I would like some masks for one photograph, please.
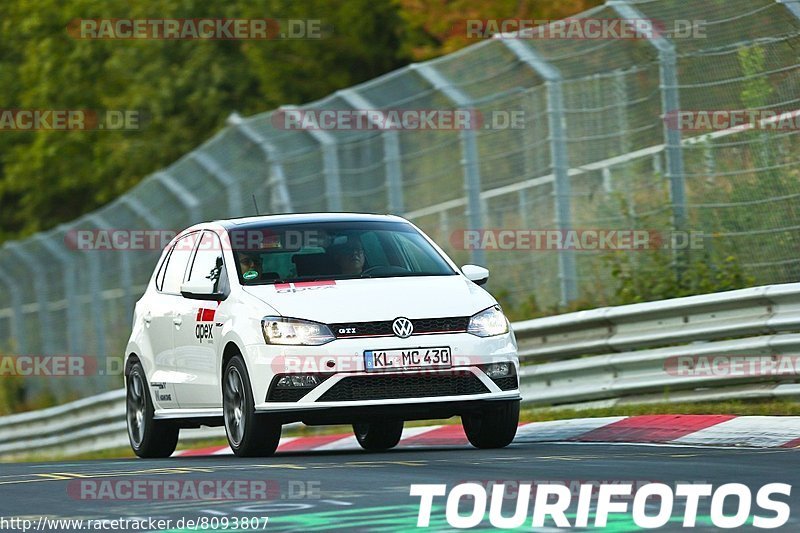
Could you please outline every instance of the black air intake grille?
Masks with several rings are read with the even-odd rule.
[[[503,391],[514,390],[518,388],[517,377],[516,375],[493,379],[494,383]]]
[[[319,402],[374,400],[448,396],[480,394],[489,392],[485,385],[474,375],[468,372],[450,373],[377,375],[346,377],[337,383],[320,397]]]

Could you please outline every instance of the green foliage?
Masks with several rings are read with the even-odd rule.
[[[4,3],[0,31],[0,67],[5,75],[0,94],[4,109],[48,109],[139,110],[148,118],[138,131],[61,131],[5,132],[0,137],[0,206],[0,241],[25,236],[73,219],[112,200],[139,182],[143,177],[176,161],[219,130],[233,111],[249,116],[289,103],[304,103],[403,66],[409,59],[400,53],[403,23],[392,0],[355,0],[347,2],[268,0],[200,0],[127,2],[120,0],[37,1],[13,0]],[[104,17],[145,18],[224,17],[228,18],[319,19],[329,31],[323,39],[230,41],[100,40],[76,39],[67,34],[67,25],[73,19]]]
[[[768,77],[761,75],[766,70],[765,65],[766,58],[764,48],[758,44],[747,48],[741,48],[738,53],[738,57],[743,76],[748,78],[743,82],[744,86],[741,95],[742,102],[747,109],[756,109],[765,106],[774,92]]]
[[[626,253],[620,252],[602,256],[603,268],[610,271],[614,284],[611,298],[607,298],[603,293],[605,288],[584,287],[583,298],[566,306],[541,307],[537,302],[535,293],[527,295],[516,305],[507,290],[497,291],[494,295],[512,321],[541,317],[595,308],[604,305],[613,306],[661,300],[744,288],[753,285],[756,280],[746,274],[735,257],[727,255],[715,260],[709,253],[699,253],[690,257],[686,267],[682,269],[677,268],[673,255],[665,251]]]
[[[645,257],[632,258],[631,254],[616,254],[607,258],[613,278],[619,283],[613,305],[620,305],[688,296],[743,288],[752,285],[755,280],[746,276],[736,258],[728,255],[717,262],[705,254],[690,258],[686,270],[677,269],[670,253],[643,253]]]
[[[23,378],[15,376],[0,376],[0,416],[18,412],[24,404],[24,391]]]

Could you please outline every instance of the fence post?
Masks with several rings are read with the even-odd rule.
[[[153,174],[153,178],[161,183],[163,187],[171,193],[186,210],[189,215],[190,220],[185,224],[187,225],[200,222],[202,218],[201,209],[200,211],[201,204],[197,196],[173,178],[166,170],[162,170]]]
[[[481,180],[476,130],[472,127],[460,129],[460,134],[462,153],[462,164],[464,176],[464,190],[467,202],[467,217],[469,229],[480,230],[484,229],[484,216],[481,199]],[[473,100],[465,93],[451,84],[447,78],[432,65],[428,63],[416,63],[409,65],[410,69],[415,71],[424,79],[447,98],[456,106],[462,109],[467,109],[473,104]],[[469,251],[471,263],[486,266],[485,251],[480,248]]]
[[[680,98],[677,73],[677,60],[675,47],[670,40],[653,30],[650,35],[645,35],[648,41],[659,52],[660,88],[662,99],[662,113],[665,119],[663,127],[667,165],[667,176],[670,182],[670,191],[674,230],[685,231],[687,221],[685,185],[685,173],[681,131],[676,127],[671,127],[667,118],[680,111]],[[640,20],[646,18],[640,11],[625,0],[610,0],[606,3],[622,17],[629,20]],[[679,276],[685,265],[685,258],[680,258],[683,254],[676,254],[677,264]]]
[[[208,154],[198,151],[194,151],[189,156],[210,175],[221,184],[226,191],[228,202],[228,208],[230,212],[230,217],[238,217],[244,215],[244,211],[241,192],[241,184],[237,178],[224,169]]]
[[[323,173],[325,180],[325,192],[327,203],[327,209],[331,212],[341,212],[343,209],[340,170],[336,137],[327,131],[322,130],[308,129],[307,132],[320,146],[323,158]],[[299,109],[295,106],[281,106],[281,111]]]
[[[782,4],[786,6],[786,7],[796,18],[800,19],[800,0],[776,0],[777,2]]]
[[[562,74],[558,69],[543,59],[533,48],[514,38],[503,38],[499,40],[521,61],[526,64],[545,80],[548,97],[548,121],[551,161],[555,178],[554,182],[555,210],[556,226],[562,231],[572,230],[571,199],[571,189],[568,152],[565,129],[566,123],[563,100]],[[561,304],[565,306],[578,299],[577,269],[574,250],[559,250],[559,273],[561,296]]]
[[[46,283],[32,283],[37,303],[37,309],[39,317],[39,332],[41,340],[42,351],[44,355],[55,355],[55,350],[50,333],[53,329],[46,293]],[[19,242],[11,242],[6,245],[7,250],[17,256],[30,270],[35,271],[37,280],[43,280],[47,277],[42,274],[41,262],[37,262],[30,254],[22,249]]]
[[[262,150],[266,160],[270,162],[270,176],[268,184],[270,188],[270,205],[272,213],[293,213],[292,201],[283,167],[276,148],[264,137],[246,123],[238,113],[234,112],[227,118],[227,123],[234,127],[235,131],[239,133]]]
[[[129,262],[125,260],[128,256],[129,251],[115,250],[112,252],[119,255],[120,259],[120,282],[125,295],[123,299],[126,309],[133,309],[127,305],[132,283],[130,267]],[[110,231],[119,230],[104,220],[101,216],[94,214],[89,214],[82,219],[94,225],[97,229]],[[92,289],[92,297],[93,317],[92,321],[96,323],[98,317],[95,310],[102,308],[103,304],[102,296],[96,288],[94,278],[90,282]],[[100,250],[90,250],[84,253],[87,258],[91,271],[97,271],[101,269],[93,262],[99,262],[99,258],[93,257],[88,257],[87,254],[95,255]],[[122,196],[118,202],[127,204],[129,200],[127,196]],[[98,339],[103,337],[105,332],[100,332]],[[132,319],[132,313],[128,318]],[[135,202],[139,200],[131,199]]]
[[[0,268],[0,282],[6,286],[11,298],[10,304],[12,313],[11,320],[11,333],[14,340],[14,347],[17,353],[22,354],[27,354],[27,344],[23,326],[24,322],[22,304],[22,297],[18,283],[9,276]]]
[[[124,305],[127,312],[127,319],[129,322],[133,319],[134,303],[134,296],[132,290],[133,282],[131,268],[131,258],[130,251],[118,252],[120,256],[120,278],[125,295],[124,300]],[[162,232],[169,230],[177,233],[182,228],[164,228],[162,219],[145,206],[139,199],[131,195],[125,195],[120,198],[119,202],[127,207],[135,214],[144,220],[148,221],[150,227]],[[161,249],[155,252],[160,255]]]
[[[67,309],[76,302],[76,283],[74,259],[63,247],[64,243],[57,245],[50,240],[44,233],[34,235],[33,240],[38,241],[48,250],[59,263],[61,263],[64,287],[64,294]],[[68,353],[74,355],[78,355],[82,353],[82,337],[80,332],[81,320],[75,317],[66,321],[66,325],[68,333],[67,345]]]
[[[381,134],[383,142],[384,162],[386,175],[387,201],[388,212],[400,215],[404,213],[404,195],[402,187],[402,172],[398,131],[391,129],[384,129]],[[355,109],[370,110],[376,108],[364,96],[351,89],[344,89],[336,93],[349,105]]]

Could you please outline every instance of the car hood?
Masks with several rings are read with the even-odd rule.
[[[402,316],[409,318],[428,318],[462,316],[470,316],[495,304],[495,300],[485,291],[470,281],[459,275],[447,276],[438,276],[362,279],[251,286],[244,287],[243,290],[267,303],[283,316],[306,319],[326,323],[377,321],[390,320]]]

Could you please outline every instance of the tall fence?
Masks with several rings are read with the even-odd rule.
[[[788,114],[800,109],[800,3],[793,0],[616,0],[579,15],[576,19],[650,19],[664,30],[634,39],[547,38],[536,31],[489,39],[433,61],[413,65],[300,108],[306,111],[364,109],[471,109],[489,117],[494,112],[520,112],[523,128],[440,130],[293,130],[274,127],[275,112],[244,118],[232,114],[228,126],[202,146],[97,211],[23,241],[5,243],[0,253],[0,349],[18,354],[122,355],[134,305],[153,268],[158,251],[82,251],[68,245],[75,230],[179,230],[198,221],[253,214],[253,194],[263,212],[353,211],[402,214],[417,223],[461,263],[476,261],[492,269],[490,290],[505,291],[513,304],[533,294],[541,307],[580,300],[603,305],[618,287],[614,271],[627,266],[609,263],[609,250],[494,251],[462,249],[452,235],[463,229],[632,229],[697,231],[705,236],[701,255],[710,264],[732,257],[759,285],[797,280],[800,273],[800,146],[798,128],[736,128],[699,134],[672,126],[667,118],[678,110],[762,110]],[[80,380],[81,394],[106,390],[114,384],[109,377]],[[689,37],[674,31],[688,21],[702,30]],[[74,394],[67,383],[51,386],[57,395]],[[629,262],[638,262],[639,254],[626,254]]]

